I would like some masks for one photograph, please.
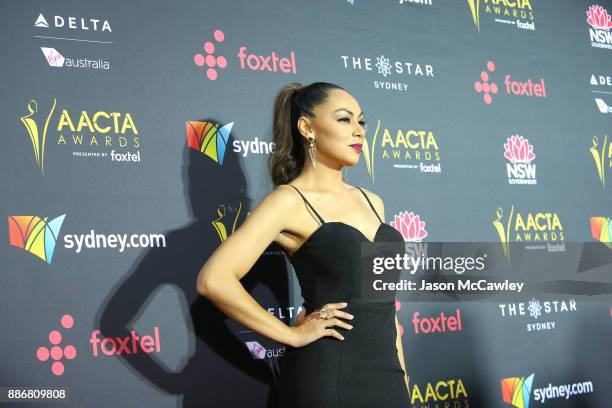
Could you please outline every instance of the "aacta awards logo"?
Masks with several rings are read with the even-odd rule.
[[[587,17],[586,22],[590,25],[589,30],[589,34],[592,47],[601,48],[612,49],[612,33],[610,30],[612,27],[612,16],[609,15],[606,9],[599,5],[591,5],[586,12]]]
[[[45,147],[48,136],[53,134],[56,146],[73,148],[72,156],[80,158],[110,158],[111,162],[141,162],[139,133],[131,113],[98,111],[92,112],[82,109],[63,108],[58,118],[54,117],[58,100],[54,98],[47,111],[42,111],[39,107],[39,102],[35,99],[31,99],[26,106],[27,113],[20,118],[31,141],[36,163],[44,174]]]
[[[426,383],[420,385],[415,383],[412,389],[411,398],[411,403],[415,408],[422,407],[422,408],[429,407],[445,406],[456,408],[468,408],[471,406],[468,396],[468,392],[461,378],[450,378]],[[417,403],[420,405],[415,405]]]
[[[606,134],[601,142],[597,136],[593,136],[592,145],[589,150],[593,158],[597,173],[603,188],[606,188],[606,173],[612,166],[612,147],[609,142]]]
[[[537,81],[530,79],[523,81],[514,80],[509,73],[504,75],[504,87],[506,95],[517,96],[522,96],[542,98],[547,97],[546,86],[543,78]],[[490,105],[493,101],[493,95],[498,94],[499,90],[498,85],[491,79],[491,75],[496,71],[496,64],[490,59],[486,64],[486,70],[481,71],[480,76],[480,80],[474,81],[474,88],[477,93],[482,94],[484,103]]]
[[[294,51],[290,51],[289,57],[279,57],[274,50],[268,55],[263,55],[247,53],[247,46],[241,46],[237,54],[240,64],[240,68],[244,70],[254,71],[279,72],[286,74],[296,74],[296,60]],[[219,74],[218,69],[224,69],[229,65],[226,57],[222,55],[215,56],[216,46],[212,41],[206,41],[203,46],[204,53],[200,52],[195,53],[193,59],[196,66],[205,69],[205,74],[208,79],[213,81],[217,79]],[[216,29],[213,33],[214,41],[218,44],[223,43],[225,38],[225,34],[221,29]]]
[[[504,146],[504,157],[509,161],[506,165],[508,183],[516,185],[520,184],[525,185],[537,185],[536,172],[536,165],[531,162],[537,157],[533,151],[533,147],[525,137],[518,135],[513,135],[506,139]]]
[[[375,159],[378,155],[381,160],[392,161],[394,168],[417,170],[421,173],[442,173],[441,156],[438,140],[432,130],[412,129],[395,129],[383,128],[379,119],[371,141],[364,139],[363,152],[368,173],[374,183],[375,177]],[[382,135],[379,142],[381,151],[377,151],[377,142],[381,133]]]
[[[524,377],[515,377],[505,378],[500,381],[503,402],[511,405],[517,408],[528,408],[534,375],[532,374],[526,378]]]
[[[19,248],[36,256],[49,264],[52,262],[53,255],[61,227],[66,215],[65,213],[51,220],[46,217],[42,218],[38,216],[8,216],[9,245]]]
[[[549,252],[565,252],[564,237],[564,228],[557,213],[553,212],[522,213],[518,212],[514,213],[514,205],[512,205],[509,213],[504,214],[504,210],[500,207],[497,208],[496,215],[492,222],[500,240],[507,262],[510,263],[510,242],[546,243],[546,245],[530,245],[525,249],[536,250],[546,250]]]
[[[485,14],[496,22],[511,26],[515,26],[518,29],[535,31],[534,12],[531,0],[468,0],[468,3],[474,24],[480,34],[481,9],[484,9]]]

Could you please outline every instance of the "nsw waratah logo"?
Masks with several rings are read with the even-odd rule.
[[[401,211],[400,213],[394,216],[394,220],[390,222],[390,225],[401,233],[406,243],[407,242],[420,242],[429,235],[425,228],[425,222],[420,220],[420,216],[411,211]]]
[[[527,138],[519,135],[513,135],[506,139],[504,146],[504,157],[509,161],[506,165],[508,181],[509,184],[522,184],[533,185],[537,184],[536,173],[536,165],[531,162],[537,157],[533,151],[533,145],[530,144]]]
[[[523,96],[543,98],[547,97],[546,89],[543,77],[537,82],[530,79],[523,81],[514,80],[509,73],[504,75],[505,94],[513,96]],[[482,94],[484,103],[488,105],[492,104],[494,95],[498,94],[499,90],[498,85],[491,79],[491,75],[496,71],[496,64],[490,59],[486,64],[486,70],[481,71],[479,80],[474,82],[474,88],[477,93]]]
[[[599,5],[591,5],[586,13],[587,17],[586,22],[590,25],[589,30],[589,34],[592,47],[601,48],[612,49],[612,33],[609,28],[612,28],[612,16],[609,15],[606,9]]]
[[[66,214],[64,214],[50,220],[46,217],[42,218],[38,216],[8,216],[9,245],[19,248],[36,256],[49,264],[51,263],[59,234],[60,230]]]
[[[37,359],[42,362],[52,361],[51,364],[51,372],[56,376],[62,376],[65,370],[63,359],[72,360],[76,358],[77,350],[75,346],[71,344],[66,344],[62,345],[63,337],[62,333],[59,329],[54,329],[49,332],[48,337],[49,345],[45,345],[38,347],[35,354]],[[74,319],[70,314],[66,314],[61,317],[60,322],[62,328],[68,330],[74,326]]]
[[[526,378],[524,377],[515,377],[505,378],[500,381],[503,402],[511,405],[517,408],[528,408],[532,389],[534,374],[532,374]]]
[[[224,157],[226,153],[227,145],[234,122],[229,123],[223,126],[217,123],[213,123],[204,121],[186,121],[187,143],[188,147],[198,151],[207,156],[220,165],[223,165]]]

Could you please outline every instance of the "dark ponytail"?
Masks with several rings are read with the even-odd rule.
[[[282,87],[278,92],[275,98],[273,112],[273,121],[272,125],[274,148],[269,158],[269,168],[271,177],[275,187],[282,184],[287,184],[298,176],[302,170],[306,159],[305,140],[301,135],[297,127],[297,120],[303,115],[310,118],[314,117],[314,108],[321,103],[325,102],[331,89],[345,89],[337,85],[325,82],[315,82],[303,87],[298,82],[293,82]]]

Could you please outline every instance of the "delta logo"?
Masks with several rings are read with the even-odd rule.
[[[87,69],[106,70],[110,70],[110,62],[102,59],[78,58],[65,57],[58,51],[54,48],[45,47],[41,47],[41,50],[49,66],[56,68],[82,68]]]
[[[607,133],[601,141],[597,136],[593,136],[592,140],[592,144],[589,150],[594,161],[597,175],[603,188],[606,189],[606,174],[612,166],[612,147],[607,138]]]
[[[408,78],[431,79],[435,77],[434,72],[434,65],[426,63],[403,59],[392,59],[382,54],[373,58],[354,55],[341,55],[340,58],[343,69],[362,72],[367,72],[376,71],[377,75],[382,75],[382,80],[376,79],[372,81],[372,86],[376,89],[380,89],[386,91],[407,91],[408,87],[408,82],[403,82]]]
[[[38,216],[8,216],[8,222],[9,242],[10,246],[16,247],[34,255],[51,265],[57,240],[66,214],[64,214],[49,220],[49,217],[42,218]]]
[[[247,46],[240,46],[237,55],[241,70],[260,71],[287,74],[296,74],[297,70],[295,52],[291,50],[288,57],[281,57],[274,51],[262,55],[255,53],[251,53],[247,51]],[[228,59],[223,55],[217,55],[217,46],[225,41],[225,33],[220,29],[213,30],[213,39],[205,41],[201,51],[194,53],[193,61],[196,66],[205,70],[205,75],[208,80],[214,81],[218,79],[220,70],[225,70],[228,66]]]
[[[383,127],[378,119],[372,140],[365,139],[363,145],[363,153],[368,173],[374,183],[375,179],[375,158],[393,162],[393,168],[408,169],[422,173],[442,173],[440,148],[438,140],[433,130],[413,129],[395,129]]]
[[[612,28],[612,16],[610,16],[605,8],[599,5],[591,5],[586,12],[586,21],[589,25],[589,37],[591,42],[591,46],[595,48],[599,48],[612,49],[612,32],[610,32],[610,28]]]
[[[529,408],[530,397],[532,389],[534,374],[532,374],[527,377],[513,377],[501,379],[500,382],[503,403],[504,402],[518,408]]]
[[[42,109],[37,99],[31,99],[26,106],[27,113],[19,118],[25,129],[26,136],[30,139],[36,163],[44,176],[45,151],[47,138],[51,136],[55,138],[55,146],[75,149],[70,153],[74,158],[97,159],[103,159],[122,164],[141,162],[140,149],[140,135],[132,114],[128,112],[106,111],[90,111],[83,109],[69,107],[57,108],[57,99],[53,98],[48,108]]]
[[[611,236],[612,238],[612,225],[609,217],[593,216],[595,217],[590,217],[590,226],[591,230],[592,238],[604,244],[609,248],[612,249]]]
[[[535,18],[532,3],[535,1],[525,0],[468,0],[468,3],[473,22],[480,34],[481,10],[488,19],[506,26],[513,26],[518,29],[530,31],[535,31]]]
[[[590,84],[593,88],[591,90],[592,93],[603,94],[611,94],[610,89],[612,89],[612,77],[607,75],[599,75],[591,74]],[[612,106],[609,105],[608,102],[600,97],[594,97],[595,104],[600,113],[605,114],[612,113]]]
[[[97,329],[93,330],[88,340],[91,345],[91,354],[92,358],[121,356],[125,358],[136,358],[138,354],[161,353],[160,330],[159,326],[154,326],[152,334],[139,335],[133,328],[126,337],[100,337],[101,331]],[[81,350],[81,354],[88,348],[84,346],[77,347],[73,344],[62,344],[66,339],[73,337],[69,331],[75,326],[75,318],[70,314],[64,314],[60,319],[60,327],[55,327],[50,330],[47,336],[49,343],[38,347],[35,352],[36,359],[43,364],[50,364],[50,371],[55,376],[62,376],[65,372],[65,360],[75,360],[77,356],[77,351]]]
[[[530,397],[533,395],[533,400],[542,404],[558,398],[568,400],[573,397],[594,392],[593,382],[589,380],[585,381],[554,385],[550,381],[546,387],[533,387],[534,373],[526,377],[514,377],[504,378],[500,380],[502,398],[503,402],[518,408],[529,408]]]
[[[516,212],[513,204],[509,212],[505,213],[501,207],[497,207],[496,216],[492,222],[502,246],[503,252],[509,264],[510,260],[510,242],[540,243],[543,245],[533,245],[525,246],[525,249],[534,250],[545,250],[548,252],[565,252],[564,235],[564,228],[559,216],[556,212],[528,212],[526,213]]]
[[[411,211],[400,211],[400,213],[395,215],[393,219],[390,223],[391,226],[401,233],[405,242],[410,242],[419,243],[428,236],[428,234],[425,221],[421,221],[420,216]]]
[[[34,22],[34,27],[41,28],[48,28],[65,29],[85,31],[92,32],[92,31],[99,32],[112,32],[111,26],[108,20],[98,18],[66,17],[58,15],[53,16],[52,20],[47,20],[41,12]]]
[[[285,346],[277,349],[267,349],[260,344],[259,342],[255,341],[246,341],[245,343],[253,359],[277,358],[283,356],[285,352]]]
[[[537,185],[536,172],[536,165],[531,163],[536,157],[532,146],[526,138],[517,134],[508,137],[503,145],[504,151],[503,155],[508,161],[506,164],[506,171],[509,185]]]
[[[547,331],[551,331],[556,329],[556,321],[550,319],[551,316],[561,313],[571,313],[577,311],[577,302],[573,299],[563,300],[565,299],[554,299],[542,301],[533,298],[527,302],[508,303],[498,304],[498,308],[502,318],[522,318],[527,316],[535,321],[529,322],[525,324],[525,331],[532,333]],[[539,320],[540,318],[549,319],[544,321]]]
[[[451,406],[454,408],[470,408],[470,403],[467,390],[461,378],[455,379],[447,379],[430,382],[420,385],[415,383],[410,393],[411,403],[414,408],[421,408],[437,406]]]
[[[541,78],[537,81],[530,79],[523,81],[514,80],[507,72],[504,77],[504,89],[506,94],[512,96],[521,96],[541,98],[547,98],[547,93],[544,78]],[[488,105],[492,104],[494,95],[498,94],[499,88],[497,84],[491,78],[492,74],[496,71],[496,64],[490,59],[486,64],[486,70],[482,70],[480,74],[480,79],[474,82],[474,88],[477,93],[482,94],[483,102]]]

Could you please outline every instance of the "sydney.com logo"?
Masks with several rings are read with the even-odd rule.
[[[34,216],[8,216],[9,245],[19,248],[36,256],[49,264],[51,263],[56,245],[66,213],[54,218]],[[167,247],[164,234],[129,234],[125,233],[117,234],[109,234],[97,233],[92,229],[86,234],[64,234],[63,239],[65,248],[72,249],[77,253],[87,249],[113,248],[123,253],[127,248],[154,247]]]

